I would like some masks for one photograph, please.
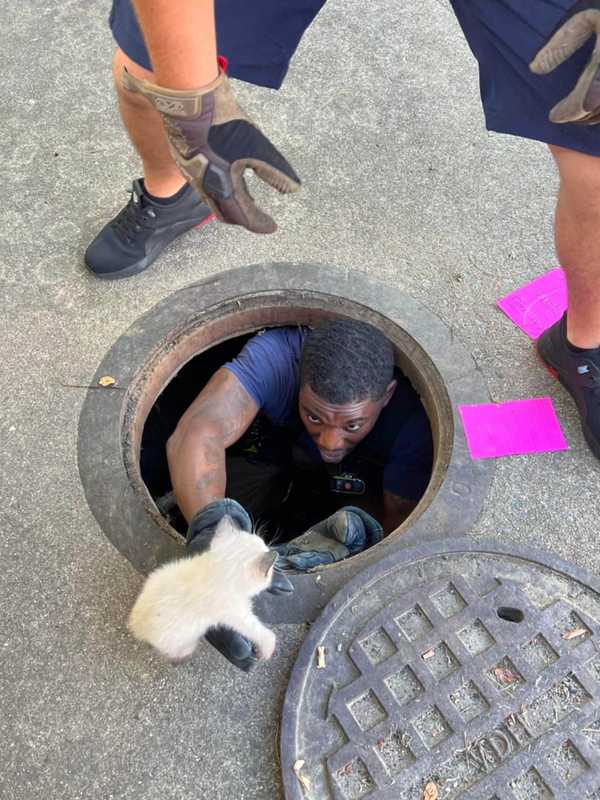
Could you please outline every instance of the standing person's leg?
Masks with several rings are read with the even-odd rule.
[[[548,117],[551,108],[571,91],[588,62],[594,42],[590,42],[548,76],[534,75],[528,66],[573,4],[573,0],[538,0],[524,5],[522,0],[451,0],[456,15],[480,67],[480,89],[487,129],[532,139],[549,144],[559,169],[560,181],[555,232],[557,254],[566,272],[569,292],[568,323],[567,315],[543,334],[538,341],[538,353],[555,372],[576,401],[586,439],[593,453],[600,458],[600,297],[600,126],[551,123]]]
[[[172,196],[184,186],[185,180],[176,165],[170,153],[161,117],[148,101],[142,95],[128,91],[122,87],[120,77],[124,67],[135,77],[153,82],[153,73],[137,64],[118,47],[113,59],[113,76],[121,118],[134,147],[142,160],[145,191],[158,198],[166,198]]]
[[[560,147],[550,146],[561,177],[556,213],[555,234],[557,256],[566,273],[568,291],[568,311],[562,319],[542,334],[537,344],[539,354],[573,396],[581,416],[584,435],[592,452],[600,459],[600,158]]]
[[[113,76],[122,121],[134,146],[142,161],[143,178],[134,181],[129,202],[98,234],[86,250],[84,263],[97,277],[108,279],[124,278],[137,274],[152,264],[170,242],[192,228],[201,225],[211,217],[210,209],[187,184],[171,157],[161,118],[148,101],[140,95],[128,92],[122,87],[120,77],[124,67],[135,77],[153,81],[151,65],[129,0],[115,0],[111,17],[112,31],[118,31],[117,42],[123,41],[128,53],[119,46],[113,60]]]
[[[163,131],[162,122],[149,103],[141,95],[123,92],[119,79],[121,66],[125,66],[135,77],[153,80],[152,66],[131,0],[113,0],[109,23],[118,48],[113,65],[117,94],[123,122],[143,164],[144,178],[134,182],[131,202],[103,228],[86,252],[85,261],[89,269],[100,278],[120,278],[136,274],[147,268],[173,239],[210,218],[210,210],[186,184],[171,158]],[[326,0],[252,0],[219,0],[215,9],[219,53],[229,59],[229,76],[259,85],[278,89],[284,79],[292,56],[302,36]]]
[[[569,304],[567,326],[567,335],[570,343],[580,348],[600,348],[600,158],[559,147],[550,146],[552,153],[556,161],[560,176],[560,186],[556,211],[555,233],[556,251],[567,277]]]

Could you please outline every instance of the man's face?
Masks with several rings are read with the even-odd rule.
[[[299,412],[304,425],[320,452],[323,461],[330,463],[340,463],[373,428],[381,411],[389,401],[396,387],[396,381],[391,381],[382,399],[375,401],[370,399],[341,405],[333,405],[324,401],[314,393],[308,383],[301,387],[299,394]]]

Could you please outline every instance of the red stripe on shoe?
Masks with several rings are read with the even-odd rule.
[[[209,223],[215,220],[216,220],[216,216],[212,213],[210,213],[207,217],[195,226],[196,228],[200,228]]]

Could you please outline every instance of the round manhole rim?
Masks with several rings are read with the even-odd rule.
[[[457,414],[458,403],[489,401],[487,389],[477,366],[446,324],[412,297],[361,274],[329,265],[269,263],[241,267],[177,290],[140,317],[117,339],[98,367],[93,384],[106,373],[117,378],[116,390],[88,391],[80,417],[78,451],[80,472],[89,506],[107,537],[141,572],[147,572],[167,557],[177,555],[166,541],[170,536],[156,522],[156,509],[149,495],[144,497],[132,487],[122,450],[127,447],[127,433],[123,442],[122,413],[130,386],[156,349],[172,339],[182,327],[216,307],[236,302],[244,285],[244,296],[260,293],[282,296],[289,292],[313,293],[334,300],[345,299],[387,319],[419,344],[440,373],[454,416],[454,438],[448,469],[432,502],[404,535],[382,542],[375,557],[369,552],[315,575],[298,575],[293,578],[299,591],[293,602],[269,602],[271,597],[258,599],[259,611],[266,621],[291,622],[313,618],[338,588],[373,559],[378,561],[397,546],[403,547],[421,539],[466,533],[479,515],[495,468],[491,460],[474,462],[470,457]],[[104,481],[110,497],[98,489]]]

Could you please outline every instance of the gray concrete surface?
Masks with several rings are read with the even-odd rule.
[[[86,383],[109,345],[136,317],[174,289],[221,270],[267,259],[344,264],[409,292],[447,320],[481,365],[495,400],[551,394],[571,446],[570,452],[502,460],[476,533],[545,547],[594,571],[600,571],[598,466],[587,452],[571,402],[538,366],[529,341],[494,308],[495,298],[554,265],[551,219],[556,182],[550,158],[542,145],[486,134],[479,106],[476,69],[452,15],[443,3],[330,0],[302,44],[283,90],[277,93],[239,85],[239,97],[279,144],[304,179],[304,191],[294,199],[256,190],[280,222],[280,232],[265,239],[218,225],[186,235],[146,274],[125,282],[102,284],[85,273],[82,252],[97,230],[127,200],[126,189],[140,168],[119,122],[111,88],[111,39],[105,21],[110,3],[69,0],[56,4],[26,1],[0,10],[5,61],[2,102],[4,200],[0,226],[2,494],[0,552],[1,751],[0,796],[17,800],[95,798],[231,798],[257,800],[280,797],[275,741],[285,679],[303,633],[302,628],[279,628],[279,649],[273,662],[244,678],[204,647],[192,663],[178,669],[164,665],[128,639],[122,624],[141,580],[102,535],[84,504],[76,467],[76,426],[84,391],[62,387],[61,383]]]

